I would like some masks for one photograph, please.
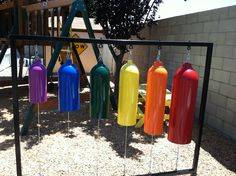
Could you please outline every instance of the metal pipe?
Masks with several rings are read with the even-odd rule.
[[[173,171],[163,172],[150,174],[138,175],[139,176],[148,176],[152,175],[153,176],[168,176],[181,175],[190,174],[194,174],[194,170],[192,169],[187,169],[183,170],[179,170]]]
[[[16,43],[14,39],[12,39],[10,40],[11,50],[11,63],[12,81],[12,87],[13,105],[14,124],[15,144],[15,148],[16,162],[17,176],[22,176],[21,165],[21,159],[20,142],[20,138],[19,119],[19,111],[18,96],[18,92],[17,73],[17,62],[16,47]]]
[[[68,43],[72,42],[73,43],[77,42],[86,43],[108,44],[125,45],[152,45],[171,46],[182,46],[201,47],[208,47],[213,45],[213,43],[205,42],[187,42],[183,41],[177,42],[161,41],[157,40],[137,40],[117,39],[103,39],[83,38],[78,38],[60,37],[40,36],[36,36],[16,35],[12,35],[11,34],[10,39],[13,38],[16,40],[29,41],[44,41],[59,42],[63,42],[68,45]]]
[[[210,72],[212,56],[213,46],[213,44],[212,44],[207,47],[207,49],[205,65],[204,77],[203,84],[202,94],[200,108],[199,119],[199,123],[198,136],[195,147],[193,164],[193,168],[195,173],[197,172],[197,167],[199,158],[199,154],[201,142],[203,130],[203,126],[204,122],[206,105],[208,89]]]

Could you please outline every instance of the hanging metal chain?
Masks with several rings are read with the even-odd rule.
[[[67,137],[69,141],[70,134],[70,115],[68,111],[67,116]],[[69,162],[67,162],[67,175],[69,176],[70,171],[69,170]],[[69,158],[70,158],[69,153],[69,142],[67,144],[67,149]]]
[[[99,176],[99,147],[100,133],[100,119],[98,119],[97,126],[97,135],[96,139],[97,137],[96,142],[97,152],[96,167],[96,175]]]
[[[39,104],[37,104],[37,114],[38,118],[37,116],[38,124],[37,122],[38,132],[38,152],[37,156],[38,154],[38,160],[40,157],[40,150],[41,136],[41,132],[40,127],[41,129],[40,121],[40,117]],[[37,161],[39,162],[39,167],[38,165],[39,169],[39,175],[41,176],[41,161]]]
[[[68,111],[67,122],[67,136],[69,140],[70,130],[70,116]],[[69,165],[67,162],[67,175],[69,176]],[[69,156],[69,145],[68,144],[70,143],[67,143],[67,147],[68,155]],[[69,157],[69,158],[70,158],[71,157]]]
[[[154,137],[152,134],[151,139],[151,144],[150,155],[149,168],[149,174],[151,174],[152,166],[152,154],[154,143]]]
[[[179,157],[179,146],[178,144],[176,155],[177,155],[176,162],[176,171],[178,169],[178,165]]]
[[[123,162],[124,166],[124,171],[123,169],[124,176],[126,175],[126,164],[127,150],[127,138],[128,128],[126,125],[125,130],[125,140],[124,145],[125,143],[124,150],[124,164]]]

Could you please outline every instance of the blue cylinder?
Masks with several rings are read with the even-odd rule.
[[[73,65],[71,59],[67,59],[65,64],[63,64],[60,68],[58,72],[58,80],[59,78],[58,85],[59,83],[58,93],[59,99],[58,103],[59,111],[62,112],[68,112],[78,110],[80,109],[80,94],[79,96],[80,88],[80,75],[79,71],[75,65]]]

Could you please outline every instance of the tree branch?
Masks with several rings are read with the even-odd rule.
[[[152,10],[153,6],[156,4],[156,0],[155,0],[151,3],[153,4],[151,5],[148,12],[147,13],[146,20],[145,18],[144,24],[147,20],[149,15]],[[163,2],[158,0],[157,3],[160,3]]]

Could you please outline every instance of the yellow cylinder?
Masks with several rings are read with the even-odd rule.
[[[128,60],[128,62],[124,65],[122,67],[120,71],[119,91],[118,108],[118,124],[124,126],[132,126],[136,124],[137,105],[138,101],[138,97],[139,77],[139,71],[137,67],[132,61],[133,60]]]

